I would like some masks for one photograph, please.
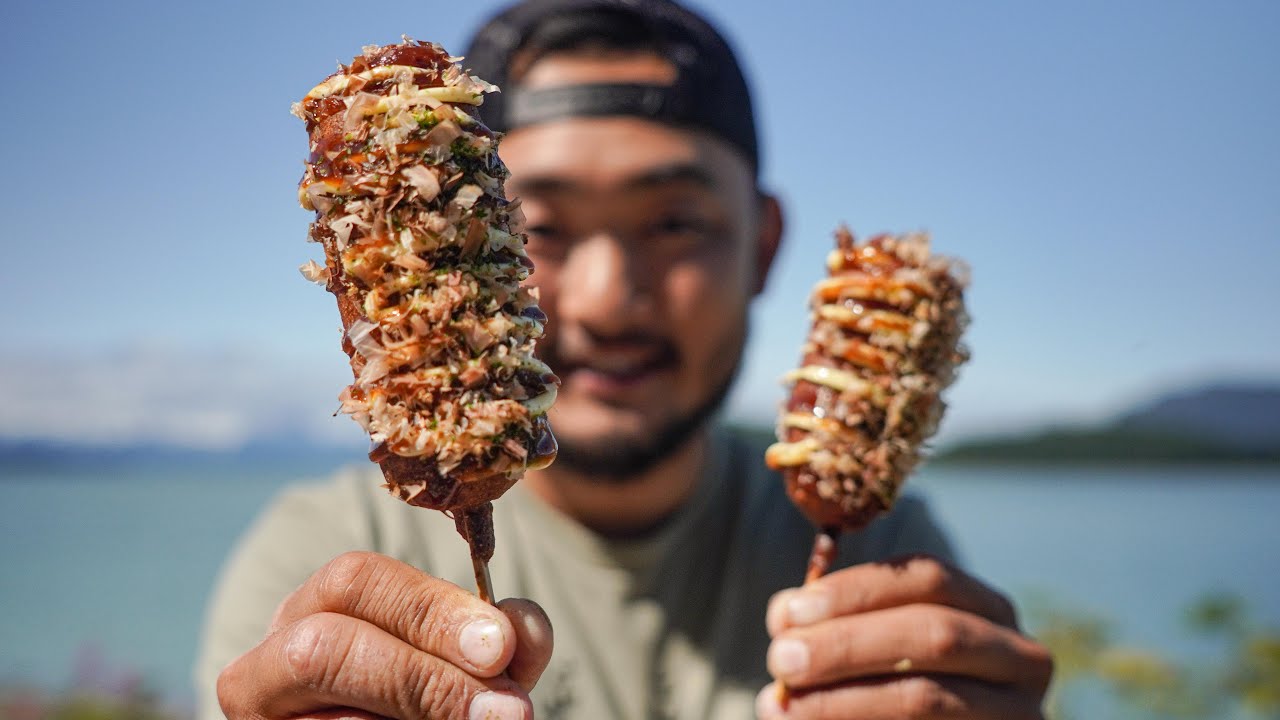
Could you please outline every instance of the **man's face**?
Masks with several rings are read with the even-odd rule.
[[[537,266],[531,281],[541,290],[541,305],[551,319],[538,351],[564,381],[550,418],[562,448],[560,462],[577,471],[621,480],[644,470],[679,446],[721,401],[733,377],[745,342],[747,308],[777,245],[777,223],[761,222],[761,207],[748,164],[726,144],[707,135],[630,117],[565,119],[513,130],[502,142],[501,155],[512,173],[507,193],[522,200],[529,240],[527,251]],[[670,67],[654,57],[619,60],[553,57],[538,61],[522,82],[527,87],[583,82],[670,81]]]

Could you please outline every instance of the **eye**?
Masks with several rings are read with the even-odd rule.
[[[671,214],[660,217],[650,228],[651,241],[672,248],[681,249],[694,247],[715,234],[713,225],[704,218],[691,214]]]
[[[704,231],[704,223],[697,219],[693,218],[678,216],[663,218],[655,227],[656,231],[662,233],[676,234],[683,233],[699,233]]]
[[[554,238],[557,234],[557,228],[553,225],[546,223],[540,223],[538,224],[531,224],[526,226],[525,231],[531,241],[536,239],[540,241],[545,241]]]
[[[566,234],[559,226],[544,221],[526,224],[525,231],[527,239],[526,251],[532,255],[536,255],[541,261],[561,259],[565,254],[568,244]]]

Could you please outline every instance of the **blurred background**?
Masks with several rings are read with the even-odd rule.
[[[1280,5],[1273,2],[850,2],[697,2],[726,31],[755,84],[767,186],[782,196],[789,219],[785,250],[753,314],[753,342],[725,419],[749,427],[768,427],[805,330],[805,302],[839,222],[859,232],[930,230],[937,251],[964,257],[973,268],[971,362],[964,370],[931,463],[913,484],[930,496],[970,567],[1019,599],[1027,625],[1059,651],[1055,717],[1280,717],[1280,187]],[[0,718],[183,716],[192,702],[187,680],[204,601],[221,559],[261,505],[284,484],[360,460],[367,440],[347,417],[331,417],[349,374],[332,300],[295,270],[319,249],[304,242],[308,217],[295,200],[307,140],[289,105],[366,43],[395,43],[403,32],[461,52],[470,33],[498,4],[383,1],[374,6],[315,0],[305,3],[8,3],[0,13],[0,57],[8,69],[0,133],[9,170],[0,176],[0,307],[0,489]]]

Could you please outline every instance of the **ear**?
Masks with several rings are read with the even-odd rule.
[[[754,296],[760,294],[766,286],[767,279],[780,247],[784,226],[783,212],[777,197],[761,191],[759,201],[759,220],[756,253],[756,276],[753,291]]]

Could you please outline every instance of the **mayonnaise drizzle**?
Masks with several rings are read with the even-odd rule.
[[[766,450],[765,459],[768,466],[772,468],[794,467],[806,464],[813,452],[822,447],[816,438],[808,437],[796,442],[779,442],[772,445]]]
[[[884,393],[878,386],[848,371],[813,365],[806,365],[788,372],[784,376],[784,381],[790,383],[802,380],[832,388],[843,393],[848,393],[867,398],[879,405],[884,401]]]
[[[367,82],[387,79],[395,77],[399,74],[406,73],[410,75],[428,72],[424,69],[412,66],[396,65],[384,65],[356,73],[335,75],[316,86],[306,94],[306,99],[320,99],[345,92],[354,80],[361,80]],[[482,102],[481,92],[459,86],[419,88],[419,91],[444,102],[460,103],[478,105]]]
[[[817,311],[818,317],[864,333],[879,332],[907,337],[915,321],[907,315],[884,310],[869,310],[859,305],[853,308],[837,303],[826,303],[818,306]]]

